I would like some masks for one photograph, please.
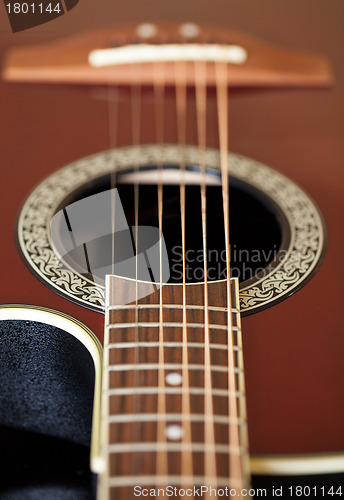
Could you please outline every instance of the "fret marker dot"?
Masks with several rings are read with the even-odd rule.
[[[177,386],[181,384],[182,382],[182,375],[176,372],[170,372],[172,373],[168,373],[165,378],[166,382],[168,385]]]
[[[182,427],[178,425],[171,425],[167,427],[165,432],[168,439],[176,441],[176,440],[180,440],[183,436],[184,433]]]
[[[192,23],[184,23],[179,27],[179,31],[182,36],[186,38],[193,38],[199,35],[200,31],[200,27],[196,24]]]
[[[140,37],[145,39],[150,38],[156,35],[158,30],[156,25],[149,23],[145,23],[140,25],[136,28],[136,34]]]

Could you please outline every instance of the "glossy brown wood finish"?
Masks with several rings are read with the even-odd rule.
[[[153,1],[149,5],[136,2],[99,8],[90,0],[83,0],[72,12],[44,28],[12,35],[5,15],[1,20],[1,52],[12,45],[45,42],[87,28],[108,25],[110,16],[114,17],[116,26],[132,20],[134,4],[136,20],[191,20],[240,29],[285,46],[323,53],[332,61],[337,84],[331,91],[231,91],[230,96],[230,149],[262,161],[288,175],[307,190],[322,210],[328,229],[328,249],[323,265],[307,286],[290,298],[271,309],[243,320],[243,327],[250,448],[252,453],[268,453],[332,451],[344,449],[342,388],[344,382],[342,318],[343,288],[342,258],[343,234],[341,230],[342,196],[344,154],[343,145],[344,120],[342,111],[344,103],[344,83],[342,18],[344,10],[342,0],[313,0],[278,2],[271,0],[215,1],[210,10],[209,3],[190,2],[186,5]],[[0,303],[30,303],[58,309],[80,319],[102,337],[103,316],[66,301],[49,290],[33,276],[19,256],[14,239],[15,220],[21,203],[33,186],[56,169],[80,157],[108,148],[107,106],[102,89],[93,89],[1,84],[2,108],[2,186],[1,207],[2,260],[1,267],[2,283],[0,294]],[[149,109],[150,96],[148,92],[143,114],[146,127],[141,140],[151,141],[155,133]],[[120,143],[124,145],[131,143],[131,122],[124,119],[125,103],[123,98]],[[212,114],[208,144],[217,146],[214,104],[210,104]],[[166,141],[176,141],[175,127],[166,116]],[[197,143],[195,124],[191,118],[188,123],[188,142]],[[173,99],[167,105],[171,117],[175,115]],[[194,104],[190,100],[189,107],[191,117]]]

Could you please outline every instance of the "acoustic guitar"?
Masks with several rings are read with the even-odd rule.
[[[252,102],[254,110],[265,99],[261,138],[269,116],[276,127],[273,100],[285,102],[284,118],[292,125],[285,139],[272,147],[300,170],[306,148],[288,150],[287,139],[303,129],[301,109],[289,110],[298,92],[308,93],[313,104],[326,95],[334,81],[329,62],[322,56],[284,48],[235,31],[209,29],[194,23],[138,23],[123,29],[102,29],[43,44],[14,48],[7,53],[3,69],[4,89],[9,104],[16,101],[16,111],[5,120],[11,141],[4,145],[8,189],[3,197],[5,276],[9,276],[1,292],[2,390],[1,430],[4,459],[1,498],[69,498],[126,499],[144,496],[201,497],[234,496],[337,498],[343,495],[344,437],[342,421],[343,341],[334,296],[339,293],[321,262],[326,259],[327,223],[311,196],[287,176],[255,159],[232,152],[232,129],[241,134],[241,144],[254,133],[247,118],[238,120],[240,101]],[[74,159],[61,168],[53,168],[66,149]],[[286,132],[282,128],[264,139],[266,146]],[[323,190],[329,189],[325,165],[323,172]],[[322,118],[313,110],[315,121]]]

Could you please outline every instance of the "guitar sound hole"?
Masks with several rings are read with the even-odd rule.
[[[268,272],[278,263],[278,254],[281,250],[282,238],[283,214],[266,196],[244,183],[230,178],[230,240],[231,276],[239,278],[240,283],[247,283]],[[135,193],[134,184],[122,183],[119,176],[116,185],[130,233],[126,240],[123,230],[121,235],[116,231],[114,238],[109,234],[99,237],[99,230],[91,224],[87,227],[88,244],[70,249],[70,236],[56,235],[54,243],[60,255],[65,255],[69,266],[100,284],[104,283],[104,276],[98,268],[110,265],[109,261],[116,253],[121,260],[127,256],[123,255],[124,241],[129,241],[129,246],[133,245],[134,249],[135,221],[138,220],[138,226],[149,226],[158,227],[158,190],[156,184],[141,184],[139,187],[137,220],[135,216]],[[170,276],[168,283],[183,283],[183,252],[185,256],[185,277],[187,283],[204,282],[204,256],[202,230],[200,185],[186,185],[185,220],[185,246],[183,250],[182,241],[180,198],[180,186],[176,184],[164,184],[163,189],[163,220],[162,231],[167,251]],[[207,258],[208,280],[212,281],[226,278],[226,262],[222,197],[220,180],[207,185]],[[107,175],[86,185],[66,199],[60,210],[76,202],[109,190],[111,185],[111,176]],[[138,237],[138,253],[145,251]],[[96,271],[91,267],[94,261],[98,262]],[[112,245],[116,246],[116,239],[118,251],[113,252]],[[103,217],[111,218],[111,212]],[[73,227],[72,231],[79,231]]]

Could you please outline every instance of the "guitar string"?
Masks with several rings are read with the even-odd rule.
[[[108,105],[108,120],[109,142],[110,150],[114,150],[117,145],[118,132],[119,96],[119,91],[118,87],[109,84],[108,89],[107,103]],[[112,275],[114,274],[115,258],[115,204],[116,175],[116,165],[113,165],[110,176],[111,208],[111,226],[112,230],[111,237],[111,261]]]
[[[135,387],[139,387],[139,331],[138,296],[138,264],[139,242],[139,234],[138,230],[139,222],[139,180],[134,180],[134,214],[135,240],[133,244],[135,251],[135,338],[134,361],[135,366],[133,383]],[[140,73],[139,68],[132,66],[131,102],[132,140],[133,146],[139,146],[141,138],[141,83],[138,77]],[[133,426],[133,442],[140,442],[141,428],[140,422]],[[133,412],[138,414],[140,405],[140,396],[136,390],[133,402]],[[140,460],[138,454],[134,454],[132,468],[134,472],[139,472],[139,464]],[[135,159],[133,167],[134,171],[134,179],[136,179],[139,171],[139,165],[137,160]]]
[[[215,63],[216,93],[217,101],[218,128],[220,151],[221,175],[224,225],[226,264],[227,317],[228,335],[228,388],[229,392],[228,405],[228,413],[230,417],[229,424],[229,441],[232,451],[230,455],[229,472],[230,484],[238,488],[237,498],[242,498],[240,490],[242,489],[243,481],[241,463],[237,400],[236,395],[235,362],[233,344],[232,315],[232,305],[230,275],[230,257],[229,234],[229,204],[228,181],[228,71],[228,67],[227,63],[221,61]]]
[[[201,172],[201,185],[200,189],[201,201],[202,237],[204,266],[203,264],[204,280],[204,386],[205,393],[204,400],[204,411],[206,418],[204,425],[204,440],[206,445],[210,445],[210,452],[204,454],[204,461],[205,483],[210,485],[210,478],[217,478],[216,455],[216,446],[213,402],[212,391],[211,353],[210,342],[209,313],[208,281],[207,244],[207,209],[206,186],[206,160],[205,156],[206,146],[207,93],[207,65],[206,61],[199,61],[194,64],[195,78],[196,106],[197,118],[197,130]],[[212,487],[216,488],[217,484],[212,483]],[[210,498],[208,492],[206,497]]]
[[[187,318],[186,272],[186,256],[185,247],[186,221],[185,217],[186,199],[185,170],[186,170],[185,157],[187,107],[186,109],[187,87],[187,67],[186,62],[180,61],[175,63],[174,67],[175,71],[175,84],[177,116],[177,129],[180,163],[180,216],[181,228],[182,250],[183,284],[182,282],[182,325],[182,366],[182,413],[185,418],[182,423],[183,434],[181,442],[190,444],[190,450],[181,454],[181,470],[182,474],[192,478],[193,474],[193,461],[192,446],[190,397],[189,390],[188,347]]]
[[[115,149],[117,144],[118,134],[119,96],[119,92],[118,87],[109,84],[107,89],[108,93],[107,98],[109,143],[110,151]],[[111,273],[114,274],[115,258],[115,200],[116,178],[116,167],[115,163],[112,167],[110,175],[111,221]],[[110,414],[109,398],[105,396],[106,392],[102,398],[103,410],[102,408],[104,418]],[[109,444],[109,425],[103,425],[104,433],[104,444],[107,448]],[[107,372],[106,368],[109,364],[110,360],[110,351],[106,349],[103,364],[103,370]],[[106,380],[104,389],[109,388],[111,374],[109,370],[108,373],[103,373],[103,380]],[[104,338],[104,346],[108,345],[110,341],[109,337],[110,333],[109,329],[105,327]],[[108,455],[107,453],[107,457],[106,478],[110,475]],[[112,303],[113,297],[109,297],[109,303]]]
[[[118,87],[108,86],[108,106],[109,136],[110,150],[116,149],[117,144],[118,135],[119,105],[119,91]],[[133,70],[131,89],[130,87],[131,103],[132,133],[132,143],[137,145],[140,141],[140,116],[141,94],[141,88],[135,76],[135,72]],[[115,229],[116,220],[115,207],[116,191],[117,182],[115,169],[115,165],[110,175],[111,199],[111,220],[112,232],[111,236],[112,257],[111,264],[113,276],[115,273]],[[138,346],[138,311],[137,304],[138,292],[137,288],[138,284],[138,270],[137,249],[135,252],[135,273],[136,277],[135,284],[135,301],[136,305],[135,310],[135,337],[136,343]],[[138,214],[139,192],[139,186],[137,182],[134,182],[135,228],[135,247],[138,248]],[[134,362],[137,367],[139,361],[138,356],[139,350],[136,346],[134,357]],[[134,385],[138,386],[138,374],[137,369],[134,372]],[[138,400],[138,396],[134,398],[134,407],[137,412]],[[139,432],[133,428],[134,438],[139,439]],[[134,173],[138,172],[138,162],[134,163]],[[105,339],[105,345],[107,345],[109,339]],[[106,329],[105,336],[108,333]]]
[[[158,415],[164,415],[163,419],[159,420],[157,427],[157,443],[162,443],[165,445],[156,451],[156,472],[157,482],[159,476],[168,476],[168,459],[166,429],[166,408],[165,375],[164,343],[163,312],[163,298],[162,275],[162,235],[163,213],[163,188],[162,181],[163,159],[164,121],[165,74],[165,66],[162,61],[161,63],[155,63],[153,67],[153,72],[155,111],[156,143],[159,149],[158,162],[158,170],[157,174],[158,180],[157,192],[158,198],[158,216],[159,238],[159,257],[160,261],[159,272],[159,338],[158,357],[159,361],[158,378]]]

